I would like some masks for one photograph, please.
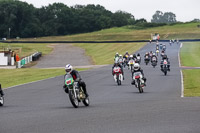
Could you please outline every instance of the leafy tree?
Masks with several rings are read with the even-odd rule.
[[[160,11],[156,11],[156,12],[152,17],[152,18],[151,22],[154,23],[168,23],[168,24],[172,23],[176,23],[176,15],[174,13],[170,12],[168,12],[164,13]]]

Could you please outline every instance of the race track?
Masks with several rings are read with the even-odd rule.
[[[199,98],[181,98],[181,78],[178,57],[179,45],[169,46],[167,43],[167,54],[171,63],[171,70],[166,77],[160,70],[159,65],[155,68],[149,65],[147,66],[142,62],[142,67],[147,78],[147,84],[143,94],[140,94],[136,88],[131,85],[131,75],[130,70],[125,69],[125,80],[120,87],[114,81],[111,72],[111,66],[104,67],[87,71],[81,72],[82,77],[86,83],[91,102],[91,107],[84,107],[81,103],[81,107],[77,109],[73,108],[70,102],[67,94],[65,94],[62,88],[63,84],[63,76],[50,79],[38,82],[7,89],[5,92],[5,106],[0,108],[0,133],[200,133],[200,105]],[[155,44],[148,44],[139,51],[143,56],[146,51],[155,50]]]

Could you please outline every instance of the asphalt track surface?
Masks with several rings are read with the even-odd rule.
[[[51,46],[55,49],[48,55],[41,57],[37,64],[32,68],[51,68],[60,67],[65,68],[63,67],[67,64],[66,63],[70,62],[71,65],[76,66],[83,66],[90,65],[92,64],[89,57],[85,55],[85,50],[78,47],[76,47],[70,44],[52,44]],[[73,59],[72,61],[72,57],[73,55]]]
[[[88,91],[90,95],[91,105],[90,107],[84,107],[83,105],[77,109],[73,108],[70,102],[67,94],[65,94],[62,88],[63,84],[63,77],[58,77],[38,82],[7,89],[5,92],[5,106],[0,108],[0,133],[200,133],[200,98],[181,98],[181,79],[178,58],[179,45],[175,45],[173,46],[167,46],[167,53],[171,63],[171,70],[166,77],[160,70],[159,65],[155,68],[149,65],[147,66],[142,63],[142,67],[147,78],[147,86],[144,90],[143,94],[138,93],[138,91],[135,87],[131,85],[131,77],[130,70],[125,69],[125,80],[120,87],[115,83],[111,74],[111,66],[108,66],[83,72],[81,72],[82,77],[86,83]],[[150,44],[139,50],[142,55],[147,51],[154,50],[156,45]]]

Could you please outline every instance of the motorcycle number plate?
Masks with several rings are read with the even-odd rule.
[[[71,80],[67,80],[66,83],[68,85],[69,85],[73,82]]]

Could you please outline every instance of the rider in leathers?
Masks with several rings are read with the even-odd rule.
[[[113,71],[114,67],[120,67],[122,72],[123,78],[124,81],[124,76],[123,67],[118,63],[120,62],[115,62],[112,68],[112,75],[114,75]]]
[[[65,68],[66,74],[71,74],[71,76],[72,76],[74,81],[78,82],[78,86],[79,84],[82,88],[87,98],[89,96],[86,89],[86,84],[85,83],[81,78],[80,73],[79,75],[78,71],[72,69],[74,68],[69,64],[68,65],[67,64]],[[63,88],[64,88],[66,93],[68,93],[68,89],[66,85],[65,86],[65,82]]]
[[[160,66],[162,71],[163,71],[163,66],[164,60],[167,60],[167,63],[168,71],[170,71],[170,63],[168,59],[167,55],[163,55]]]
[[[1,83],[0,86],[0,95],[3,96],[4,95],[3,91],[1,87]]]
[[[142,79],[144,80],[144,84],[146,87],[146,78],[144,76],[143,70],[141,69],[139,64],[137,63],[135,63],[134,66],[133,74],[132,74],[133,76],[135,72],[141,72],[143,78]],[[135,85],[135,81],[136,80],[132,80],[131,84],[134,85]],[[131,78],[133,79],[133,77]]]
[[[151,58],[151,63],[155,57],[157,63],[157,60],[158,62],[157,57],[155,54],[154,52]]]

